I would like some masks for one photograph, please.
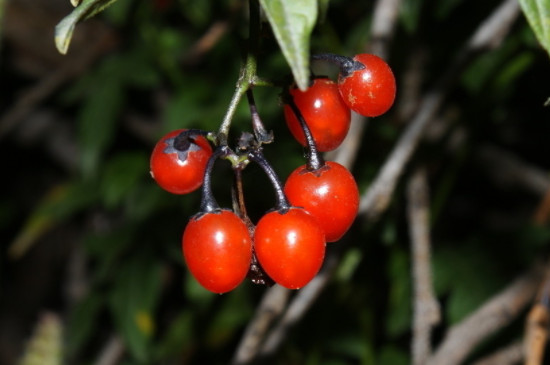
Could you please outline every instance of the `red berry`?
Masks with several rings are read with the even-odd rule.
[[[359,54],[354,57],[354,60],[363,64],[366,68],[353,71],[350,75],[344,76],[340,73],[338,81],[338,86],[343,99],[349,108],[362,115],[370,117],[374,117],[384,114],[392,105],[394,101],[396,92],[396,82],[392,71],[388,64],[378,56],[370,54]]]
[[[278,211],[269,212],[261,218],[256,227],[254,237],[254,245],[257,258],[264,271],[277,283],[289,289],[298,289],[310,282],[322,266],[325,252],[325,239],[324,234],[316,219],[303,209],[292,206],[285,214]]]
[[[345,104],[340,95],[337,84],[327,78],[319,78],[314,80],[313,85],[304,92],[293,86],[289,91],[293,98],[296,105],[302,114],[310,130],[317,147],[320,152],[330,151],[338,147],[347,135],[349,129],[351,118],[351,113],[349,107]],[[306,138],[298,120],[289,105],[284,105],[284,114],[286,122],[292,134],[297,141],[304,146],[306,146]]]
[[[174,147],[174,139],[184,130],[180,129],[171,132],[164,136],[156,145],[151,155],[150,164],[151,175],[161,187],[169,192],[176,194],[185,194],[193,191],[197,189],[201,186],[206,165],[212,153],[212,148],[206,139],[201,136],[195,136],[189,137],[191,142],[186,150],[180,151]]]
[[[203,287],[215,293],[223,293],[233,290],[243,281],[248,272],[252,257],[252,243],[247,226],[235,213],[227,210],[218,211],[197,216],[191,218],[185,229],[182,240],[182,248],[185,261],[191,273]]]
[[[314,171],[308,170],[305,165],[295,169],[287,179],[284,190],[290,202],[294,206],[302,207],[312,215],[317,218],[325,233],[327,242],[333,242],[339,240],[347,231],[353,222],[357,214],[359,205],[359,193],[354,177],[343,165],[329,161],[321,169]]]

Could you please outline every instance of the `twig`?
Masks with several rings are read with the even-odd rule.
[[[494,296],[478,309],[450,329],[434,354],[428,361],[427,365],[450,365],[461,364],[464,360],[479,343],[514,320],[526,306],[535,296],[538,286],[543,275],[543,268],[539,265],[522,275],[502,291]]]
[[[428,188],[426,180],[426,173],[424,169],[418,169],[411,178],[408,185],[407,194],[409,203],[408,208],[411,241],[413,286],[414,290],[412,356],[414,365],[424,365],[431,352],[431,329],[440,319],[440,308],[433,291],[430,255],[429,212],[429,205]]]
[[[522,360],[523,356],[523,345],[522,341],[516,341],[509,345],[473,363],[473,365],[509,365],[518,364]]]
[[[195,64],[216,45],[227,32],[230,28],[230,24],[228,20],[223,20],[214,22],[205,33],[190,48],[185,57],[183,61],[184,64]]]
[[[394,108],[400,125],[406,123],[414,114],[420,104],[422,93],[422,86],[425,76],[425,69],[428,53],[425,47],[419,46],[411,52],[410,59],[405,70],[402,73],[399,83],[399,97]],[[435,123],[430,124],[434,125]]]
[[[429,94],[425,96],[418,113],[399,140],[374,181],[363,195],[361,199],[359,210],[368,221],[375,221],[388,206],[398,180],[401,175],[406,163],[408,162],[417,146],[423,131],[425,127],[435,114],[440,106],[443,99],[443,90],[432,90]]]
[[[528,315],[527,320],[525,338],[525,365],[539,365],[543,364],[544,352],[548,338],[548,327],[550,323],[550,314],[547,307],[537,302],[531,309]]]
[[[206,31],[188,50],[184,56],[182,63],[188,65],[195,64],[199,62],[211,49],[215,47],[225,34],[227,34],[233,25],[235,16],[241,9],[244,2],[234,2],[228,10],[228,14],[227,19],[217,21],[211,24],[211,25]]]
[[[505,0],[477,29],[455,61],[424,98],[415,116],[399,140],[377,176],[369,188],[362,197],[360,205],[360,212],[364,214],[365,218],[371,221],[376,220],[389,204],[397,183],[403,171],[406,164],[410,159],[418,144],[425,128],[437,112],[460,71],[471,59],[473,55],[484,50],[494,48],[500,43],[512,24],[519,14],[519,6],[516,0]]]
[[[395,26],[402,0],[380,0],[376,2],[373,15],[373,22],[371,28],[371,41],[369,46],[370,52],[379,56],[384,59],[388,57],[389,45],[393,37],[396,28]]]
[[[276,285],[265,293],[257,309],[254,317],[250,322],[246,329],[232,361],[232,364],[246,364],[252,361],[259,352],[261,343],[272,323],[281,313],[284,309],[287,303],[291,292],[283,287]]]
[[[338,259],[335,254],[326,257],[325,263],[322,270],[310,283],[300,290],[290,303],[282,318],[273,329],[270,333],[262,347],[260,353],[261,356],[269,356],[275,353],[285,338],[288,332],[303,316],[313,304],[320,294],[322,290],[326,285],[337,265]]]
[[[121,338],[116,335],[112,335],[108,341],[100,352],[98,357],[94,364],[95,365],[114,365],[118,363],[121,359],[125,351],[125,347],[123,342]]]
[[[533,222],[537,225],[542,226],[548,222],[550,217],[550,187],[544,195],[542,199],[537,208],[533,217]]]
[[[493,178],[496,183],[504,185],[521,187],[539,196],[544,196],[550,188],[550,179],[546,171],[544,171],[521,160],[516,156],[507,151],[492,145],[484,145],[476,153],[477,159],[483,166],[484,171],[487,171]]]
[[[525,365],[539,365],[543,363],[545,348],[549,337],[550,313],[549,307],[550,303],[550,271],[547,271],[545,279],[541,286],[537,295],[537,301],[531,309],[527,317],[524,340],[525,360]]]
[[[354,165],[358,150],[360,148],[364,130],[366,129],[369,119],[362,116],[356,113],[352,112],[352,117],[349,131],[340,147],[333,151],[327,152],[325,155],[325,160],[335,161],[350,169]]]

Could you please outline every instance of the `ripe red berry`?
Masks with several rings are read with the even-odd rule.
[[[363,64],[365,68],[353,71],[348,75],[344,75],[340,74],[338,80],[338,86],[343,99],[349,108],[362,115],[370,117],[378,116],[385,113],[392,105],[394,101],[396,92],[396,82],[392,71],[388,64],[378,56],[370,54],[359,54],[354,57],[354,60]]]
[[[171,193],[178,194],[185,194],[193,191],[199,188],[202,183],[205,169],[208,160],[212,154],[212,148],[206,139],[201,136],[195,136],[189,137],[189,146],[183,151],[177,149],[174,145],[175,139],[184,129],[173,131],[161,138],[154,148],[150,161],[150,168],[151,174],[159,186]]]
[[[252,243],[247,226],[235,213],[227,210],[220,210],[214,212],[202,214],[191,218],[185,229],[182,240],[182,248],[185,261],[191,273],[204,288],[215,293],[223,293],[233,290],[243,281],[248,272],[252,257]]]
[[[347,231],[356,217],[359,205],[359,193],[354,177],[343,165],[328,160],[320,170],[311,171],[304,165],[294,170],[288,178],[285,184],[284,191],[292,205],[302,207],[312,215],[317,218],[325,233],[327,242],[333,242],[339,240]]]
[[[278,211],[269,212],[260,219],[256,227],[254,237],[254,247],[257,258],[261,266],[265,271],[276,283],[289,289],[297,289],[303,287],[312,280],[322,266],[325,252],[325,239],[324,234],[316,219],[303,209],[292,206],[285,214]]]
[[[330,151],[338,147],[347,135],[349,129],[351,118],[351,113],[349,108],[341,98],[337,84],[327,78],[319,78],[314,80],[313,85],[309,87],[306,91],[302,91],[296,87],[292,87],[289,91],[296,105],[302,114],[310,130],[317,147],[320,152]],[[304,146],[306,146],[306,138],[298,120],[290,107],[286,104],[284,107],[284,114],[287,125],[295,139]]]

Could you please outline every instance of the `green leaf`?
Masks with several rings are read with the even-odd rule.
[[[89,18],[100,12],[117,0],[85,0],[77,6],[72,12],[58,23],[55,29],[55,43],[58,50],[61,54],[66,54],[68,50],[76,24],[81,21]]]
[[[193,310],[185,309],[176,317],[171,321],[170,325],[165,334],[156,347],[155,352],[156,358],[162,359],[163,358],[181,356],[192,349],[196,340],[193,330],[194,320],[195,319]]]
[[[104,303],[103,298],[96,292],[92,292],[92,293],[77,303],[70,315],[67,329],[68,335],[66,338],[66,350],[71,357],[78,352],[96,331],[97,327],[101,323],[97,321]]]
[[[445,19],[448,15],[452,13],[454,9],[460,5],[465,0],[440,0],[435,4],[435,14],[438,19],[441,20]]]
[[[546,0],[519,0],[521,8],[538,40],[545,50],[550,54],[550,3]]]
[[[402,365],[409,364],[410,360],[407,353],[400,348],[391,345],[387,345],[382,348],[380,352],[379,359],[378,363],[383,364]]]
[[[407,252],[397,247],[391,250],[391,255],[389,258],[388,273],[387,275],[391,280],[388,290],[389,290],[388,304],[387,305],[389,314],[386,318],[386,330],[389,336],[395,338],[403,334],[410,328],[411,318],[411,309],[410,300],[412,294],[409,257]]]
[[[147,362],[151,354],[151,340],[155,330],[155,325],[153,313],[161,291],[161,266],[149,258],[144,259],[135,259],[120,267],[110,300],[111,308],[117,329],[122,336],[130,352],[138,361]]]
[[[82,210],[92,205],[97,196],[94,187],[86,184],[68,183],[63,183],[55,186],[49,190],[38,204],[34,211],[30,214],[15,238],[11,243],[8,251],[11,258],[16,259],[22,257],[40,237],[62,221]]]
[[[318,21],[322,23],[323,22],[325,21],[328,11],[329,5],[330,0],[318,0],[318,8],[319,10]]]
[[[316,0],[289,1],[285,0],[260,0],[261,5],[273,30],[274,34],[285,57],[292,71],[297,86],[302,90],[307,89],[309,82],[309,48],[310,36],[317,19],[318,9]]]
[[[83,175],[88,178],[96,175],[102,158],[105,151],[113,140],[116,129],[117,119],[121,108],[124,102],[124,93],[122,81],[120,77],[123,71],[124,63],[116,58],[111,58],[102,64],[88,90],[90,94],[86,99],[83,106],[80,111],[78,123],[78,136],[81,149],[81,167]]]
[[[245,286],[240,286],[227,295],[221,304],[211,316],[211,321],[207,329],[206,336],[208,345],[213,348],[219,348],[228,343],[237,331],[241,330],[250,318],[253,312],[252,306],[248,296],[246,295],[248,288]]]
[[[412,33],[416,30],[420,19],[422,6],[424,2],[423,0],[410,0],[408,1],[404,1],[402,6],[400,10],[400,16],[404,27],[407,32]]]
[[[107,208],[113,208],[122,202],[125,198],[129,196],[133,189],[137,186],[141,179],[147,176],[149,169],[148,158],[144,153],[139,152],[135,153],[121,153],[114,157],[108,162],[102,175],[102,182],[100,188],[102,198]]]

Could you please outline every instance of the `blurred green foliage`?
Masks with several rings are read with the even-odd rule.
[[[126,346],[122,364],[227,364],[265,289],[247,282],[233,292],[220,296],[209,293],[196,283],[183,265],[180,249],[181,233],[189,217],[198,211],[199,191],[186,196],[172,196],[158,188],[149,175],[148,156],[158,136],[179,127],[217,130],[237,83],[248,30],[247,1],[119,0],[97,18],[113,27],[120,44],[47,102],[74,130],[74,141],[78,148],[78,168],[60,171],[56,159],[43,153],[35,166],[37,151],[10,139],[0,147],[4,156],[20,149],[19,160],[6,159],[5,171],[14,171],[8,194],[0,200],[0,229],[15,256],[21,256],[43,241],[52,230],[72,229],[79,232],[70,250],[82,251],[86,259],[87,290],[74,306],[46,303],[55,310],[67,311],[65,354],[70,363],[89,364],[96,359],[110,333],[118,335]],[[547,150],[550,114],[543,104],[550,94],[547,83],[550,65],[524,18],[520,18],[499,49],[478,55],[460,75],[458,85],[451,93],[440,116],[451,115],[452,127],[445,137],[435,142],[425,141],[410,165],[429,165],[432,206],[433,262],[435,289],[443,309],[443,320],[433,337],[436,344],[447,327],[462,319],[548,251],[549,227],[533,225],[531,217],[541,197],[527,190],[496,185],[475,156],[480,146],[497,144],[545,172],[550,168]],[[401,183],[389,209],[376,224],[365,225],[360,218],[342,241],[328,246],[343,245],[342,258],[331,282],[273,359],[276,364],[409,364],[412,297],[406,203]],[[466,39],[499,2],[404,0],[389,59],[401,89],[409,86],[404,80],[419,49],[428,55],[418,71],[422,78],[417,91],[422,93],[445,71]],[[368,42],[374,2],[335,0],[320,1],[322,22],[317,23],[309,40],[299,48],[352,55],[365,49]],[[369,185],[407,123],[396,110],[406,90],[400,89],[394,111],[369,122],[353,172],[363,192]],[[266,147],[265,153],[283,179],[303,161],[302,152],[284,126],[278,89],[255,89],[256,102],[265,125],[275,133],[275,143]],[[292,74],[272,33],[264,22],[257,74],[278,81]],[[257,168],[245,169],[245,189],[251,217],[258,217],[273,206],[274,196],[266,192],[267,180]],[[231,171],[220,162],[215,172],[214,191],[222,206],[230,206]],[[222,34],[198,56],[189,52],[217,21],[225,25]],[[235,116],[230,139],[235,140],[241,131],[250,131],[249,111],[242,102]],[[452,131],[465,130],[468,140],[454,153],[447,148]],[[520,329],[501,338],[503,345],[522,334]],[[548,42],[548,34],[537,32],[538,40]]]

